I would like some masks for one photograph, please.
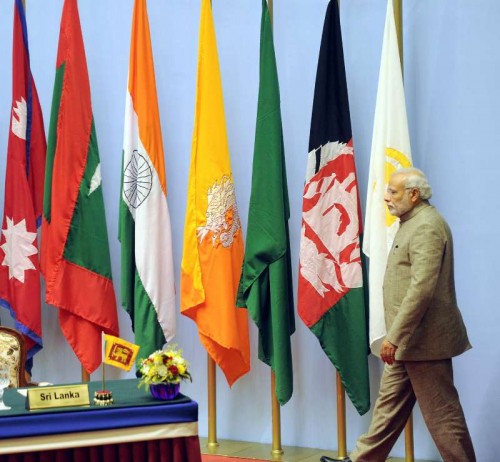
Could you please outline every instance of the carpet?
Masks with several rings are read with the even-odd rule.
[[[268,462],[268,461],[260,459],[248,458],[244,458],[228,456],[202,454],[202,462],[247,462],[251,461],[256,462]]]

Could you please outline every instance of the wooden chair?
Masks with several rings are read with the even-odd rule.
[[[27,375],[25,370],[26,348],[24,337],[18,330],[4,326],[0,326],[0,361],[9,365],[11,374],[10,387],[23,387],[35,385],[27,381]]]

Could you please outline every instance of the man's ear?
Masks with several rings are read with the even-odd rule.
[[[410,191],[410,199],[412,203],[416,203],[420,201],[421,197],[420,196],[420,190],[417,188],[412,188]]]

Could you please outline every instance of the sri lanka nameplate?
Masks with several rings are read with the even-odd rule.
[[[26,409],[30,410],[37,410],[62,407],[90,406],[88,384],[77,384],[75,385],[66,385],[45,387],[32,387],[27,389]]]

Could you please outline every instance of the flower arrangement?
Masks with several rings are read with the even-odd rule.
[[[183,358],[181,349],[177,349],[177,345],[169,345],[163,350],[159,350],[152,353],[145,359],[141,360],[139,371],[141,377],[139,382],[139,386],[144,385],[147,390],[151,385],[164,384],[179,384],[183,380],[193,380],[189,371],[189,363]]]

